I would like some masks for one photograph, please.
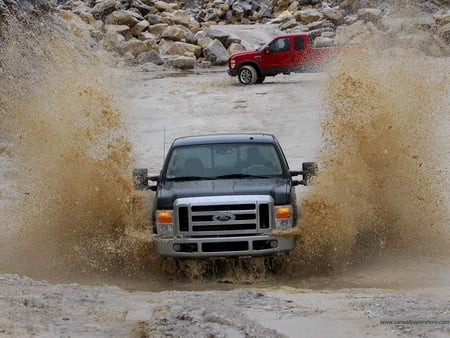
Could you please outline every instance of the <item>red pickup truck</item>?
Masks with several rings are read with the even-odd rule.
[[[312,37],[310,33],[294,33],[290,34],[284,34],[276,37],[270,42],[261,48],[255,51],[245,51],[232,54],[228,60],[228,74],[231,76],[238,76],[239,82],[245,85],[258,83],[262,83],[266,76],[274,76],[278,74],[288,74],[292,72],[308,72],[317,71],[323,63],[340,51],[341,49],[337,47],[313,47]]]

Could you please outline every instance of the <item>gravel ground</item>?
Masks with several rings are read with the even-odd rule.
[[[400,335],[427,337],[447,337],[450,333],[449,317],[450,311],[450,301],[447,288],[442,290],[442,295],[417,295],[425,290],[405,293],[392,290],[368,289],[350,289],[314,291],[306,289],[285,288],[240,288],[230,291],[206,291],[200,292],[180,291],[147,292],[137,291],[131,292],[112,286],[89,286],[77,284],[52,284],[14,275],[0,275],[1,304],[0,334],[6,337],[28,336],[49,337],[109,337],[113,336],[132,337],[298,337],[327,336],[342,337],[355,336],[396,337]],[[397,321],[392,324],[387,321]]]

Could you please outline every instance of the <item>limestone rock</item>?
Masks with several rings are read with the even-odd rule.
[[[109,15],[119,8],[120,4],[120,1],[114,0],[107,0],[98,3],[92,8],[91,13],[95,19],[99,19],[103,21]]]
[[[220,41],[216,39],[203,50],[204,55],[206,60],[211,62],[214,65],[223,65],[227,63],[229,55],[228,52]]]
[[[184,70],[188,69],[192,69],[196,66],[196,61],[195,57],[179,56],[167,56],[163,58],[164,61],[167,66],[175,68]]]
[[[143,20],[143,18],[139,16],[134,12],[127,10],[119,10],[109,14],[105,19],[105,24],[126,25],[130,27],[131,27],[137,24],[141,20]]]

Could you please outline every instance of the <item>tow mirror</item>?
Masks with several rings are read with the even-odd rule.
[[[301,171],[298,171],[290,170],[290,175],[293,176],[297,176],[301,174]]]
[[[303,179],[298,183],[304,185],[306,185],[305,186],[309,184],[309,179],[310,181],[311,177],[316,176],[318,171],[318,166],[316,162],[306,162],[302,163],[302,171],[298,172],[303,176]]]
[[[149,180],[155,182],[159,181],[158,180],[158,176],[148,176],[148,169],[144,168],[136,168],[138,169],[133,169],[132,176],[134,184],[134,189],[137,190],[149,190],[156,191],[157,187],[156,185],[149,186]]]

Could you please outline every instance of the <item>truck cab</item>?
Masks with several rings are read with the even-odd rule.
[[[259,256],[286,253],[295,247],[295,238],[274,235],[273,230],[288,230],[295,226],[297,221],[297,205],[294,187],[298,185],[306,185],[309,179],[315,172],[316,165],[312,162],[304,163],[302,172],[290,170],[280,145],[275,136],[267,134],[224,134],[182,137],[174,140],[169,150],[160,174],[156,176],[148,176],[147,169],[135,169],[133,175],[137,189],[148,189],[156,192],[152,214],[153,230],[156,236],[156,247],[158,254],[164,257],[187,258],[200,258],[242,256]],[[303,180],[293,180],[295,175],[303,175]]]
[[[288,74],[292,72],[310,72],[319,70],[321,65],[338,52],[341,50],[336,47],[314,47],[311,33],[293,33],[278,36],[261,48],[255,51],[246,51],[235,53],[228,58],[228,74],[231,76],[238,76],[239,82],[245,85],[263,82],[266,76],[274,76],[278,74]]]

